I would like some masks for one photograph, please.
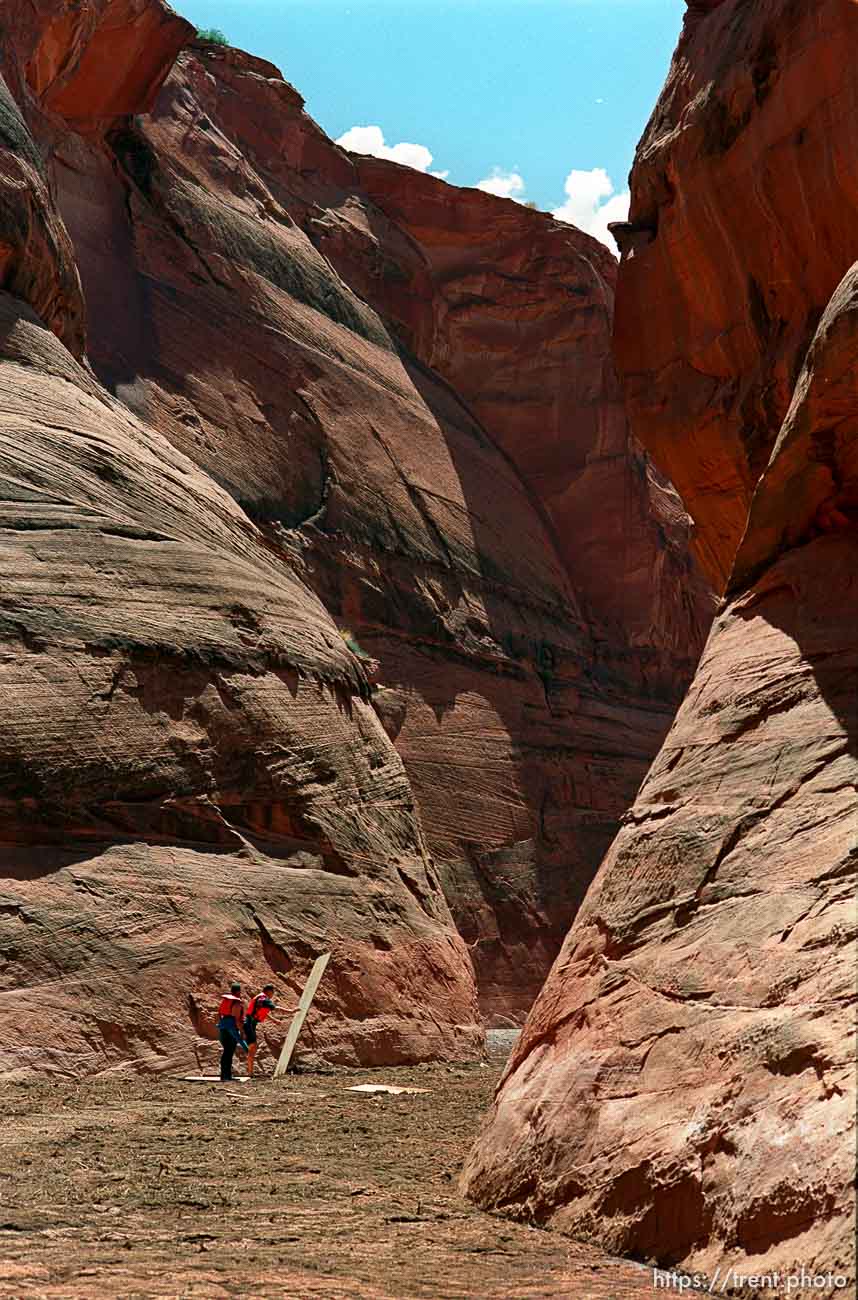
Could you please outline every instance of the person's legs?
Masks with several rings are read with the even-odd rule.
[[[247,1071],[248,1077],[253,1077],[254,1061],[257,1049],[256,1024],[246,1019],[245,1024],[245,1037],[248,1045],[247,1056]]]
[[[232,1065],[236,1044],[235,1036],[226,1029],[219,1029],[219,1036],[222,1047],[222,1052],[220,1066],[220,1081],[229,1081],[232,1077]]]

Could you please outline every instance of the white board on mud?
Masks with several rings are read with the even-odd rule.
[[[180,1076],[178,1081],[218,1084],[222,1082],[218,1076],[199,1076]],[[226,1082],[231,1083],[242,1084],[250,1081],[247,1076],[235,1076]]]
[[[429,1093],[431,1090],[425,1088],[406,1086],[375,1084],[362,1084],[349,1087],[346,1091],[373,1094],[382,1094],[393,1095]]]
[[[330,959],[331,953],[325,953],[316,959],[301,997],[298,1008],[293,1018],[273,1076],[278,1077],[284,1074],[289,1066],[293,1052],[314,996]]]

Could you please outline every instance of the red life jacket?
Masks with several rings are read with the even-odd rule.
[[[247,1015],[254,1021],[266,1021],[272,1011],[269,1006],[258,1006],[259,1002],[266,1000],[270,1001],[268,993],[259,993],[248,1002],[247,1007]]]
[[[270,1013],[270,1008],[266,1006],[257,1006],[258,1003],[267,997],[266,993],[262,992],[254,996],[248,1004],[247,1014],[248,1018],[262,1022],[267,1018]]]
[[[241,998],[235,995],[229,994],[223,994],[218,1011],[219,1017],[233,1017],[237,1022],[242,1019],[243,1011],[243,1006]]]

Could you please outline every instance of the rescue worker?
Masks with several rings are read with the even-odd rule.
[[[254,996],[250,1001],[248,1005],[244,1026],[245,1037],[248,1044],[247,1069],[248,1077],[253,1077],[254,1062],[257,1049],[257,1030],[258,1024],[263,1022],[276,1007],[273,997],[274,989],[274,984],[266,984],[261,992]],[[283,1009],[290,1013],[297,1011],[298,1007]]]
[[[240,983],[235,982],[230,985],[230,992],[223,995],[219,1007],[218,1031],[222,1050],[220,1066],[220,1078],[223,1082],[232,1080],[232,1066],[234,1054],[237,1046],[247,1053],[248,1046],[243,1033],[244,1011]]]

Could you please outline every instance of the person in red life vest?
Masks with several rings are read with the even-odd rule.
[[[247,1053],[248,1046],[243,1033],[244,1012],[240,983],[235,982],[230,985],[230,992],[222,997],[219,1007],[218,1031],[222,1050],[220,1066],[220,1078],[223,1082],[232,1080],[232,1066],[234,1053],[238,1046]]]
[[[262,992],[254,996],[248,1004],[244,1025],[245,1037],[248,1044],[247,1071],[249,1077],[253,1077],[254,1061],[258,1044],[257,1039],[257,1028],[269,1015],[271,1011],[277,1009],[273,999],[274,985],[268,984],[263,987]],[[288,1014],[298,1010],[296,1006],[292,1008],[283,1008]]]

